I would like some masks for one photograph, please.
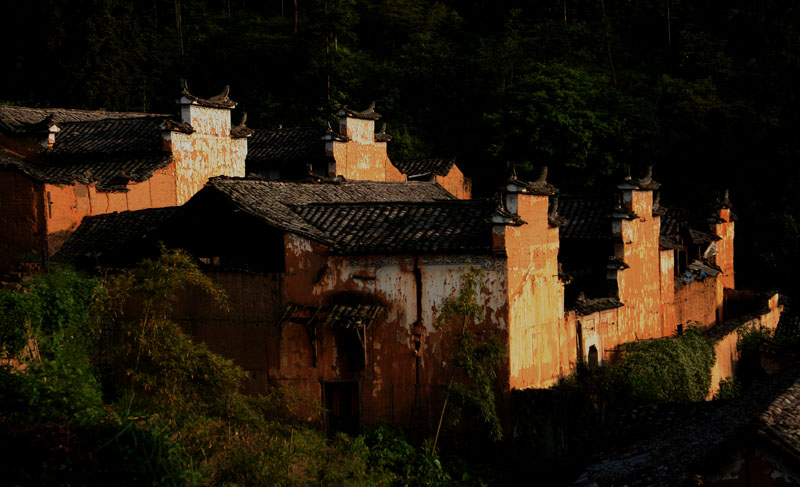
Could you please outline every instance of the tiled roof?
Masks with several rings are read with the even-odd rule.
[[[800,380],[793,383],[778,396],[760,416],[761,427],[760,432],[766,439],[783,450],[796,459],[800,459]]]
[[[646,440],[630,445],[616,455],[589,467],[586,473],[572,485],[591,486],[663,486],[696,485],[694,474],[703,469],[706,459],[723,449],[732,442],[747,440],[745,435],[755,427],[760,436],[781,447],[796,459],[800,459],[800,377],[800,368],[795,367],[780,373],[742,393],[741,397],[725,402],[714,404],[704,413],[695,415],[690,421],[661,428],[657,434]]]
[[[171,155],[167,153],[135,155],[122,155],[62,156],[53,154],[45,158],[42,162],[34,163],[25,160],[21,157],[4,149],[0,149],[0,169],[12,169],[17,170],[39,181],[55,184],[70,184],[77,182],[84,184],[96,183],[97,189],[101,191],[126,191],[125,185],[129,182],[139,182],[149,179],[155,171],[171,163]]]
[[[596,298],[592,299],[580,298],[576,300],[572,307],[577,313],[583,316],[587,316],[591,314],[599,311],[618,308],[623,306],[623,303],[614,297],[605,297],[603,298]]]
[[[95,121],[110,119],[119,119],[164,117],[164,115],[134,112],[117,112],[80,110],[57,108],[36,108],[0,105],[0,131],[11,133],[19,133],[24,132],[32,125],[38,124],[52,114],[54,123],[70,122]]]
[[[171,154],[166,153],[156,154],[130,155],[68,156],[62,157],[56,156],[48,157],[43,164],[27,164],[27,173],[33,177],[45,182],[63,184],[71,184],[75,182],[86,184],[96,183],[97,190],[110,192],[117,191],[126,191],[125,185],[131,182],[141,182],[151,178],[154,172],[168,165],[172,160]]]
[[[278,165],[289,162],[302,162],[322,159],[325,155],[325,147],[323,139],[325,131],[321,129],[311,128],[295,128],[291,129],[266,130],[256,129],[253,134],[248,140],[248,150],[246,162],[248,166],[254,164],[262,166]]]
[[[109,154],[132,153],[140,154],[147,153],[163,153],[162,142],[162,127],[167,118],[153,117],[130,119],[110,119],[97,121],[67,122],[58,125],[60,130],[55,136],[55,143],[50,152],[54,154]]]
[[[321,240],[329,241],[321,231],[308,223],[293,211],[289,206],[321,203],[394,202],[413,202],[453,200],[453,196],[437,184],[421,182],[392,182],[344,181],[333,183],[309,183],[268,181],[260,179],[217,177],[210,180],[207,186],[199,193],[218,192],[231,200],[233,204],[270,225]]]
[[[561,239],[583,239],[587,240],[602,239],[611,239],[612,235],[611,218],[611,213],[613,209],[613,204],[612,200],[560,198],[558,209],[559,215],[566,220],[566,225],[560,228],[559,234]]]
[[[413,159],[397,161],[393,161],[393,163],[401,173],[406,174],[409,178],[415,176],[422,176],[435,175],[444,176],[448,174],[455,162],[455,158],[429,158],[427,159]]]
[[[74,183],[93,184],[101,191],[124,191],[127,183],[144,181],[150,178],[155,171],[170,164],[171,154],[163,149],[163,133],[169,122],[175,122],[169,126],[182,125],[163,115],[155,116],[139,114],[110,119],[108,112],[83,112],[68,110],[55,112],[58,128],[53,146],[28,160],[19,159],[13,167],[38,180],[49,183],[66,184]],[[0,111],[5,108],[7,113],[16,113],[18,121],[25,123],[43,114],[35,109],[21,109],[17,107],[0,107]]]
[[[336,250],[347,253],[376,252],[387,253],[418,252],[483,252],[491,250],[491,224],[489,220],[497,207],[492,200],[447,201],[416,203],[386,203],[316,204],[291,207],[308,224],[321,231]]]
[[[178,207],[161,208],[119,212],[85,217],[78,228],[61,248],[54,258],[58,260],[69,260],[89,254],[99,254],[124,244],[132,240],[143,236],[175,213]]]

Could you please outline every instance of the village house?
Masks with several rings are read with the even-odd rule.
[[[191,94],[184,80],[179,106],[180,116],[154,114],[0,106],[0,226],[6,235],[0,242],[0,275],[10,272],[22,257],[41,262],[50,258],[77,227],[84,216],[180,205],[187,201],[213,176],[261,175],[270,179],[303,180],[315,177],[378,181],[405,181],[409,175],[400,169],[412,169],[410,180],[434,180],[460,198],[470,198],[470,182],[451,160],[443,161],[432,159],[396,167],[387,156],[386,143],[391,140],[384,127],[376,133],[375,122],[381,117],[371,105],[367,110],[355,111],[345,107],[338,112],[339,122],[337,129],[302,129],[252,130],[245,126],[246,113],[235,127],[230,114],[237,104],[229,98],[227,87],[221,94],[205,99]]]
[[[386,134],[386,123],[376,132],[375,124],[382,116],[376,112],[374,103],[364,111],[355,111],[345,107],[336,113],[340,120],[336,131],[329,124],[325,129],[307,128],[279,128],[275,130],[256,129],[248,142],[247,175],[258,175],[270,180],[304,180],[310,177],[343,178],[350,180],[388,181],[435,181],[458,198],[467,199],[471,198],[471,182],[456,165],[454,158],[432,158],[397,161],[391,161],[387,152],[387,143],[391,141],[391,135]]]
[[[185,83],[179,100],[180,116],[0,106],[0,228],[4,232],[0,244],[0,274],[9,272],[22,256],[31,255],[46,260],[59,249],[85,216],[114,212],[180,205],[187,201],[213,176],[245,176],[246,138],[252,133],[243,123],[233,126],[230,112],[237,106],[228,96],[228,89],[216,96],[206,99],[191,95]]]
[[[592,368],[612,360],[619,345],[633,340],[669,336],[695,325],[714,332],[718,358],[713,383],[733,374],[737,361],[735,309],[728,306],[734,293],[733,241],[735,224],[729,199],[723,195],[709,211],[666,209],[659,204],[660,185],[650,175],[622,180],[608,200],[556,199],[557,189],[548,182],[546,170],[532,183],[512,175],[493,199],[470,199],[470,184],[450,158],[390,162],[385,148],[390,139],[383,128],[376,133],[374,105],[364,111],[340,110],[338,129],[257,131],[231,124],[232,102],[226,92],[206,100],[192,96],[184,86],[180,117],[4,107],[0,111],[3,150],[0,168],[0,227],[7,236],[0,251],[6,270],[25,252],[69,260],[90,269],[133,265],[142,257],[155,255],[160,245],[186,249],[230,295],[230,313],[217,310],[201,296],[188,295],[179,301],[175,318],[213,350],[232,358],[250,374],[247,390],[259,394],[274,386],[291,385],[325,407],[328,428],[352,432],[383,419],[405,426],[427,425],[441,402],[441,385],[447,382],[453,334],[435,325],[445,299],[456,294],[466,273],[479,268],[484,328],[501,342],[506,352],[498,371],[497,388],[501,411],[505,411],[512,390],[550,387],[585,364]],[[775,296],[748,322],[774,328],[781,311]]]
[[[721,202],[705,230],[693,230],[687,220],[661,230],[661,220],[671,213],[653,202],[658,185],[651,178],[627,179],[617,187],[621,199],[606,212],[603,203],[555,202],[556,189],[543,177],[530,183],[511,178],[502,189],[499,199],[458,200],[436,183],[329,180],[303,183],[270,181],[258,178],[216,178],[180,208],[103,215],[87,218],[63,249],[61,257],[93,266],[129,265],[144,255],[153,255],[160,243],[189,250],[232,298],[230,314],[204,304],[201,296],[189,295],[177,309],[175,318],[216,351],[232,358],[249,372],[251,392],[262,392],[275,385],[290,385],[325,406],[328,427],[352,432],[383,419],[405,426],[425,425],[441,400],[439,387],[446,382],[451,334],[434,326],[444,298],[456,294],[466,270],[482,269],[480,303],[485,309],[484,324],[508,351],[499,368],[498,389],[502,411],[512,389],[547,388],[576,370],[580,362],[594,367],[610,359],[617,345],[638,339],[668,336],[691,324],[710,329],[722,321],[724,306],[723,278],[733,273],[724,238],[734,236],[729,201]],[[590,269],[573,278],[564,271],[571,266],[569,250],[560,255],[561,231],[567,248],[576,238],[607,250],[572,267]],[[774,298],[757,324],[774,327],[781,310]],[[736,356],[729,356],[715,372],[716,382],[733,374]],[[734,328],[719,336],[720,348],[731,345]],[[675,275],[676,263],[693,257],[685,272]],[[573,285],[581,290],[573,301],[564,297]],[[679,239],[692,234],[709,245]]]

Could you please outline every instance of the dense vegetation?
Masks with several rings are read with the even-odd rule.
[[[543,472],[551,478],[554,485],[571,484],[587,462],[596,460],[596,454],[627,446],[633,441],[663,433],[663,427],[676,419],[674,415],[690,417],[695,407],[703,407],[708,394],[715,355],[713,345],[694,328],[690,328],[685,335],[622,344],[619,357],[613,364],[591,370],[584,367],[549,390],[525,390],[513,392],[514,428],[519,455],[530,459],[529,472]],[[723,398],[735,397],[734,382],[727,381]]]
[[[440,486],[473,484],[470,479],[459,474],[458,482],[445,471],[429,445],[412,446],[399,431],[381,425],[356,438],[341,436],[328,440],[302,420],[298,412],[313,406],[294,396],[291,390],[278,389],[264,397],[245,396],[238,391],[244,371],[190,339],[168,316],[176,291],[185,286],[198,286],[223,305],[225,297],[183,252],[165,252],[159,259],[146,261],[136,268],[100,279],[87,279],[68,269],[52,268],[17,292],[0,290],[0,344],[5,356],[16,358],[0,368],[0,468],[8,485],[204,485],[227,486],[239,485]]]
[[[636,175],[645,165],[656,164],[655,175],[664,185],[664,202],[680,207],[713,200],[719,190],[728,186],[739,216],[737,270],[739,282],[789,290],[796,286],[792,273],[800,260],[796,162],[800,153],[800,102],[795,88],[800,65],[800,7],[789,0],[691,2],[687,0],[552,0],[548,1],[306,0],[258,2],[243,0],[161,0],[130,2],[119,0],[35,0],[5,5],[6,75],[0,81],[0,96],[8,102],[32,105],[173,112],[179,77],[187,77],[196,93],[211,94],[227,83],[254,127],[321,125],[341,103],[360,108],[376,99],[394,137],[390,147],[392,157],[455,155],[475,180],[479,192],[492,192],[512,161],[525,177],[532,166],[549,164],[553,181],[566,193],[605,190],[629,169]]]

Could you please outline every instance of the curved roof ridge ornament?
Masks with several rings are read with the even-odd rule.
[[[192,104],[213,108],[219,108],[232,109],[236,107],[237,103],[229,99],[230,85],[225,85],[224,89],[218,94],[209,98],[202,98],[192,94],[189,90],[188,86],[188,82],[185,78],[181,78],[181,93],[182,97],[188,100]]]

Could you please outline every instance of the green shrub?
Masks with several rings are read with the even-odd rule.
[[[708,396],[711,380],[711,370],[714,364],[715,356],[713,347],[704,337],[690,329],[683,336],[644,340],[623,344],[621,361],[615,366],[617,370],[614,380],[622,381],[619,388],[637,403],[682,402],[702,401]]]
[[[740,396],[741,390],[741,385],[739,381],[736,377],[729,377],[720,381],[719,388],[713,399],[717,400],[726,400],[735,398]]]

